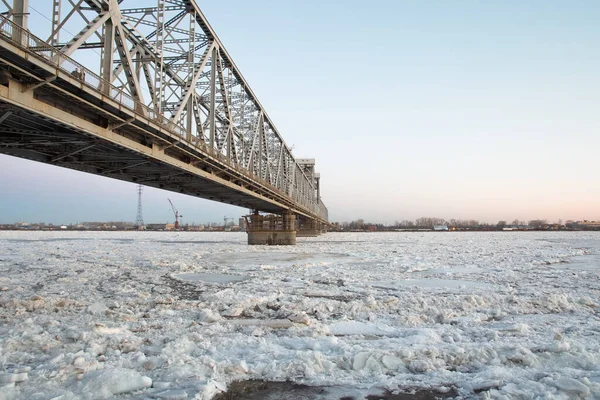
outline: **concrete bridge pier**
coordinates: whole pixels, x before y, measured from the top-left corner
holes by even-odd
[[[321,234],[324,234],[328,232],[327,227],[327,225],[321,222],[319,222],[319,225]]]
[[[289,212],[283,215],[260,215],[258,211],[254,211],[253,214],[246,218],[248,227],[247,231],[248,235],[248,245],[296,245],[296,238],[295,215]]]
[[[308,219],[304,220],[299,218],[298,225],[296,235],[298,237],[315,237],[321,235],[321,223],[313,219]]]

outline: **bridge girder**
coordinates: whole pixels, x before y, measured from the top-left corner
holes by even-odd
[[[317,180],[298,163],[287,145],[194,0],[156,0],[156,7],[127,7],[128,0],[53,0],[47,14],[52,16],[46,43],[60,49],[61,56],[56,56],[59,66],[64,66],[66,58],[76,61],[67,64],[85,66],[85,74],[78,77],[86,84],[90,84],[110,97],[120,96],[133,105],[134,111],[146,117],[164,116],[173,124],[180,141],[197,146],[219,155],[231,166],[248,172],[264,183],[277,189],[299,205],[309,209],[322,219],[327,220],[327,210],[320,200]],[[0,11],[12,19],[14,23],[25,24],[23,8],[28,8],[28,0],[7,0],[0,0]],[[43,43],[35,48],[29,43],[29,49],[41,53],[48,50]],[[66,160],[87,150],[70,149],[78,153],[65,155]],[[7,23],[7,19],[0,19],[0,29]],[[29,27],[34,36],[40,27],[36,25],[35,29]]]

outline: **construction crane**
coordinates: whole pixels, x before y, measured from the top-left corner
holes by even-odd
[[[174,206],[171,200],[169,198],[168,200],[169,202],[175,217],[175,223],[174,228],[175,230],[179,230],[180,225],[179,224],[179,219],[182,218],[182,215],[179,215],[179,213],[177,209]]]

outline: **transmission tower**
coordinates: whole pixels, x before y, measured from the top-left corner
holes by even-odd
[[[138,184],[138,200],[137,215],[135,223],[135,226],[139,229],[143,229],[144,225],[142,207],[142,194],[143,188],[141,184]]]

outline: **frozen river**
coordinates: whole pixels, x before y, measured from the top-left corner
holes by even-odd
[[[299,238],[297,247],[247,246],[244,233],[80,232],[0,232],[0,399],[94,399],[115,398],[210,399],[234,381],[257,379],[330,387],[328,399],[352,396],[359,400],[369,393],[427,388],[440,393],[453,391],[464,398],[505,399],[600,399],[600,232],[394,233],[332,233],[316,238]]]

